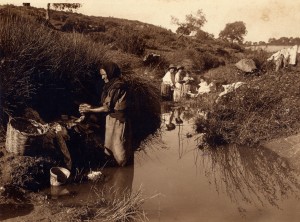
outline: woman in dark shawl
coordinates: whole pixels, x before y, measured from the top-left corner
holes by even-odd
[[[112,154],[117,162],[120,166],[124,166],[132,161],[133,153],[131,145],[131,133],[130,124],[127,117],[126,113],[127,107],[127,88],[125,83],[121,78],[121,71],[117,64],[113,63],[107,63],[100,66],[99,72],[101,76],[105,83],[101,97],[101,107],[92,107],[89,105],[84,104],[80,105],[79,109],[80,113],[98,113],[103,112],[107,113],[106,119],[105,134],[105,144],[104,144],[107,154]]]

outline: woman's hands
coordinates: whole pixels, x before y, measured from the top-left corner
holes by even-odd
[[[91,105],[84,103],[82,104],[80,104],[79,108],[79,112],[82,114],[89,112],[90,112],[91,106]]]
[[[109,112],[109,108],[108,110],[107,106],[93,107],[91,105],[87,104],[80,104],[79,109],[79,113],[80,111],[81,115],[85,115],[84,114],[89,112],[92,113],[108,112]]]

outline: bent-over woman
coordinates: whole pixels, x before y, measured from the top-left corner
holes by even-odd
[[[104,144],[105,148],[105,152],[110,155],[111,154],[113,155],[116,161],[120,166],[124,166],[129,163],[133,160],[133,153],[131,143],[132,138],[131,131],[130,123],[126,113],[128,107],[127,98],[128,91],[125,83],[121,78],[121,71],[117,64],[113,63],[107,63],[100,66],[99,72],[101,76],[105,83],[101,97],[101,107],[94,107],[83,105],[85,104],[80,105],[79,110],[81,113],[85,113],[89,112],[96,113],[104,112],[107,113],[106,119],[105,132],[105,139]]]

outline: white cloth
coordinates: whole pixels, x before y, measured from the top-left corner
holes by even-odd
[[[206,81],[205,81],[203,82],[202,82],[199,84],[198,93],[199,94],[209,93],[210,92],[210,88]]]
[[[290,58],[289,59],[289,64],[294,65],[296,64],[297,53],[298,49],[298,45],[296,45],[292,47],[289,49]]]
[[[221,86],[224,88],[224,91],[219,94],[219,98],[220,97],[234,91],[235,90],[240,87],[240,86],[246,84],[243,82],[237,82],[235,83],[224,85]]]
[[[281,54],[283,54],[284,58],[285,59],[289,59],[289,64],[294,65],[296,64],[296,60],[298,48],[298,45],[296,45],[294,46],[289,48],[285,48],[280,50],[273,54],[266,60],[270,61],[274,60],[274,61],[278,60]]]

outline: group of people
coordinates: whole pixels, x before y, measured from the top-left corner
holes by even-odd
[[[174,64],[170,64],[167,72],[164,76],[162,80],[161,89],[161,96],[166,99],[170,100],[173,98],[173,102],[178,102],[181,98],[186,96],[187,94],[191,89],[191,84],[193,83],[194,79],[191,77],[189,72],[184,70],[184,66],[180,65],[176,66]]]

